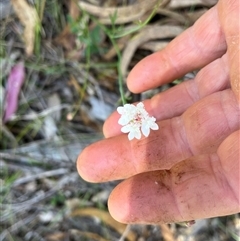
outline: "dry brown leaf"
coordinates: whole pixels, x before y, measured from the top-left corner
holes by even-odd
[[[102,241],[108,241],[108,240],[99,235],[95,233],[85,231],[81,231],[74,229],[75,230],[70,230],[70,233],[75,236],[79,239],[79,237],[83,236],[83,237],[88,239],[86,240]]]
[[[91,216],[98,217],[101,221],[117,231],[118,231],[119,234],[121,234],[125,231],[126,227],[126,225],[118,222],[112,218],[108,212],[106,211],[95,208],[81,208],[83,209],[78,209],[73,211],[71,214],[71,216]],[[131,231],[129,231],[128,235],[125,237],[127,237],[129,241],[135,241],[136,239],[136,234]]]
[[[66,240],[67,236],[67,233],[63,232],[56,232],[52,234],[50,234],[45,237],[47,241],[57,241]]]
[[[54,39],[54,43],[63,47],[65,51],[64,50],[64,54],[67,59],[79,61],[78,60],[82,57],[83,53],[84,45],[77,41],[76,36],[70,31],[70,27],[68,24],[59,35]]]
[[[121,67],[122,74],[125,78],[127,74],[127,70],[130,63],[131,59],[138,47],[151,40],[158,39],[173,38],[182,33],[184,29],[182,27],[176,26],[167,25],[163,26],[151,25],[147,25],[141,32],[137,34],[127,43],[126,47],[123,52],[122,56]]]
[[[147,0],[149,1],[142,0],[138,0],[133,4],[128,6],[116,7],[102,7],[91,4],[84,1],[79,0],[79,6],[87,12],[94,15],[98,17],[100,22],[104,24],[111,24],[112,20],[111,21],[111,16],[114,16],[115,13],[117,13],[117,17],[115,21],[115,24],[121,24],[131,22],[136,20],[140,20],[142,16],[144,16],[146,12],[153,9],[156,4],[158,4],[158,0]],[[164,0],[160,1],[159,7],[163,7],[169,3],[169,0]]]
[[[75,48],[75,36],[71,33],[69,25],[67,25],[63,30],[54,40],[55,43],[62,46],[67,50],[69,51],[73,49],[73,45]]]
[[[162,235],[164,239],[164,241],[175,241],[175,240],[174,236],[172,232],[168,226],[167,224],[160,224],[161,232]]]
[[[202,0],[186,0],[182,1],[176,0],[171,0],[168,6],[167,7],[171,9],[175,9],[179,8],[190,7],[196,5],[194,6],[199,5],[203,5],[203,4]]]
[[[69,0],[69,14],[72,18],[72,19],[76,20],[79,16],[80,14],[80,10],[78,6],[77,6],[75,1],[71,0],[70,2]]]
[[[34,48],[35,34],[35,29],[37,25],[39,22],[38,16],[36,10],[36,9],[31,6],[24,0],[11,0],[14,10],[19,19],[24,26],[25,27],[23,37],[24,35],[25,47],[25,51],[28,56],[31,56],[33,52]]]
[[[84,231],[80,231],[75,229],[70,229],[69,232],[71,236],[71,237],[75,237],[77,238],[73,240],[82,240],[78,238],[82,237],[87,238],[87,240],[103,241],[107,241],[109,240],[105,239],[99,235],[94,233]],[[49,241],[62,241],[69,240],[69,234],[66,232],[55,232],[55,233],[47,235],[46,240]]]
[[[82,95],[80,94],[84,93],[83,89],[82,89],[74,75],[71,74],[69,80],[69,85],[73,87],[76,91],[76,93]]]
[[[77,40],[75,34],[72,33],[70,28],[69,24],[67,24],[61,33],[55,38],[54,42],[57,44],[62,46],[65,50],[65,57],[72,60],[78,60],[81,58],[83,49],[84,46],[80,43]],[[76,5],[75,1],[72,0],[68,2],[68,6],[69,14],[73,20],[77,20],[80,14],[79,7],[77,6]]]
[[[168,41],[150,41],[148,42],[147,42],[140,46],[138,47],[141,49],[150,50],[148,51],[156,52],[166,47],[169,43]]]

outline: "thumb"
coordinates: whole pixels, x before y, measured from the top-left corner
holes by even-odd
[[[239,49],[239,42],[240,20],[240,1],[238,0],[220,0],[217,7],[218,7],[219,16],[227,44],[227,53],[229,61],[230,77],[232,89],[234,92],[239,102],[240,96],[239,97],[240,92],[239,87],[240,78]]]

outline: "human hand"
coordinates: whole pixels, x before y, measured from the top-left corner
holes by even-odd
[[[220,0],[216,6],[211,9],[190,28],[174,40],[163,50],[149,56],[136,65],[129,75],[127,83],[130,91],[138,93],[172,81],[195,69],[201,69],[193,80],[186,81],[144,102],[146,110],[158,120],[159,130],[151,132],[148,138],[137,140],[129,141],[126,135],[120,132],[121,127],[117,123],[119,116],[117,112],[113,113],[106,122],[104,126],[104,133],[107,138],[88,147],[80,154],[77,164],[79,174],[86,180],[92,182],[103,182],[120,179],[126,179],[115,188],[109,198],[109,210],[113,217],[123,223],[162,223],[177,222],[232,214],[240,211],[239,175],[239,134],[239,119],[240,115],[239,100],[239,0]]]

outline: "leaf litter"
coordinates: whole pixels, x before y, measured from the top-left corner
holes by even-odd
[[[165,47],[168,42],[193,23],[217,1],[213,0],[166,0],[161,2],[154,13],[154,17],[144,25],[153,11],[156,1],[131,0],[127,1],[120,0],[112,1],[107,0],[97,1],[46,1],[6,0],[0,1],[1,7],[8,9],[11,3],[13,10],[1,16],[0,28],[2,36],[1,45],[1,93],[5,93],[1,101],[2,106],[1,115],[2,119],[0,172],[1,176],[1,227],[0,240],[112,240],[150,240],[154,241],[191,240],[197,241],[208,240],[236,240],[240,225],[239,215],[203,220],[197,220],[195,224],[189,228],[176,224],[152,225],[122,225],[112,219],[107,210],[107,197],[117,182],[91,184],[82,180],[76,171],[75,162],[80,151],[91,143],[103,138],[101,131],[104,120],[120,103],[118,80],[120,73],[124,80],[134,64],[147,55]],[[133,100],[141,100],[173,86],[169,84],[138,96],[128,92],[124,84],[125,96]],[[113,46],[108,35],[120,37],[115,39],[116,46]]]

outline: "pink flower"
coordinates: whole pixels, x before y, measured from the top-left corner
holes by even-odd
[[[25,79],[25,73],[24,64],[21,62],[20,62],[13,67],[8,78],[7,82],[6,91],[6,95],[4,109],[4,116],[3,121],[6,122],[9,120],[16,111],[18,106],[18,99],[20,91]]]

